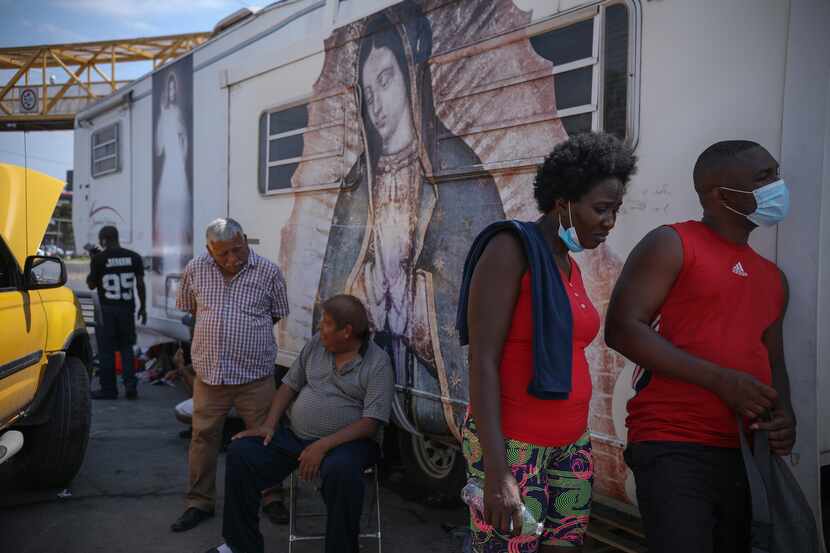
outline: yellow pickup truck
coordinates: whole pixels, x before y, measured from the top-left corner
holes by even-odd
[[[66,285],[66,269],[61,258],[36,255],[63,187],[62,181],[37,172],[8,164],[0,164],[0,490],[12,484],[32,488],[60,487],[72,480],[80,468],[86,449],[91,419],[89,384],[92,350],[79,303],[73,292]]]

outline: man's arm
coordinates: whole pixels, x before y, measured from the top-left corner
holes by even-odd
[[[276,275],[272,282],[271,299],[271,315],[272,321],[275,325],[283,318],[289,314],[289,306],[286,285],[284,278],[278,266],[276,269]]]
[[[291,402],[296,397],[297,393],[289,384],[282,383],[278,389],[273,399],[267,416],[261,427],[248,429],[234,435],[232,439],[237,439],[247,437],[260,437],[264,438],[263,444],[267,446],[270,442],[272,438],[278,422]]]
[[[352,423],[333,434],[320,439],[305,448],[301,453],[298,459],[300,463],[299,470],[301,479],[310,480],[316,477],[323,459],[329,451],[342,444],[361,439],[369,439],[374,437],[381,423],[377,420],[369,417],[364,417]]]
[[[792,450],[796,437],[796,419],[791,403],[790,386],[784,351],[783,330],[783,322],[787,308],[789,296],[789,289],[786,277],[781,271],[784,298],[781,316],[765,332],[762,339],[767,350],[772,373],[773,386],[778,393],[778,399],[771,411],[771,419],[767,421],[760,421],[753,424],[752,429],[768,430],[769,434],[769,441],[772,452],[778,455],[788,455]]]
[[[142,325],[146,324],[147,315],[146,314],[146,289],[144,279],[144,271],[143,260],[137,253],[133,252],[133,267],[135,278],[136,289],[140,304],[138,311],[138,317]]]
[[[86,279],[87,284],[90,290],[93,290],[97,288],[97,281],[98,277],[97,272],[94,256],[90,261],[90,272]]]
[[[136,278],[136,287],[138,296],[140,303],[138,311],[138,317],[142,325],[145,325],[147,320],[146,307],[146,289],[144,280],[143,275],[138,275]]]
[[[311,351],[320,340],[315,335],[304,347],[284,377],[281,384],[276,393],[265,421],[261,427],[246,430],[235,435],[234,439],[251,436],[259,436],[264,438],[264,445],[269,444],[278,423],[287,408],[307,382],[306,375],[306,365]]]
[[[352,423],[333,434],[321,439],[316,442],[327,452],[343,444],[362,439],[373,439],[377,432],[383,422],[370,417],[364,417]]]
[[[500,394],[501,386],[499,369],[503,347],[512,323],[513,312],[520,293],[522,277],[528,266],[522,243],[512,234],[503,231],[491,239],[476,265],[471,279],[467,315],[469,331],[469,363],[470,409],[474,418],[485,464],[484,493],[484,518],[488,523],[505,533],[510,531],[512,519],[513,534],[518,536],[521,526],[521,494],[506,457],[505,442],[501,427]]]
[[[275,395],[270,409],[265,421],[264,425],[273,431],[289,405],[299,393],[283,382],[278,389]]]
[[[194,316],[194,325],[197,306],[197,302],[195,296],[192,286],[192,262],[186,266],[181,279],[176,300],[176,308],[181,311],[186,312],[191,312]]]
[[[746,373],[722,367],[681,350],[657,333],[651,325],[674,284],[683,264],[683,248],[679,235],[669,227],[661,227],[649,233],[634,249],[626,262],[612,294],[606,319],[605,334],[606,343],[639,365],[667,377],[684,381],[706,388],[719,396],[733,411],[751,419],[757,418],[772,406],[777,397],[776,391]]]

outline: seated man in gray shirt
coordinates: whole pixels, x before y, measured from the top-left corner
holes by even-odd
[[[301,479],[309,480],[321,475],[322,493],[327,508],[326,553],[357,553],[360,518],[364,496],[363,472],[380,459],[379,435],[382,427],[389,420],[394,391],[394,374],[388,355],[370,338],[367,311],[355,296],[337,295],[323,303],[323,314],[317,334],[311,339],[286,375],[274,398],[264,426],[237,434],[227,452],[223,533],[226,543],[207,553],[264,553],[264,546],[258,523],[261,491],[280,482],[298,467]],[[287,422],[280,423],[283,414],[287,415]]]

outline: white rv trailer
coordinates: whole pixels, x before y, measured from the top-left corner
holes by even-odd
[[[172,339],[188,339],[174,306],[178,275],[188,258],[203,251],[205,224],[221,215],[239,219],[258,253],[278,262],[286,274],[292,313],[278,328],[279,364],[288,366],[314,330],[316,304],[328,294],[350,290],[366,300],[382,341],[395,359],[397,383],[396,423],[411,433],[409,454],[426,481],[440,486],[459,474],[460,458],[453,446],[467,398],[466,366],[452,326],[460,267],[472,236],[487,222],[500,217],[535,218],[530,186],[537,162],[568,134],[590,129],[611,131],[635,145],[640,162],[616,228],[603,248],[577,255],[594,303],[604,311],[614,281],[628,252],[647,231],[663,223],[699,217],[700,208],[690,180],[695,158],[708,144],[726,138],[756,139],[778,158],[792,190],[792,214],[781,226],[754,232],[753,246],[788,272],[792,294],[786,325],[787,352],[800,434],[791,462],[813,506],[819,512],[819,466],[830,463],[829,403],[830,377],[819,368],[830,363],[830,127],[830,6],[819,0],[284,0],[251,14],[235,14],[210,41],[78,114],[75,129],[75,233],[78,246],[95,241],[101,225],[116,224],[124,244],[145,256],[149,273],[149,326]],[[632,364],[605,346],[600,335],[589,351],[595,387],[591,416],[597,468],[597,492],[622,509],[635,504],[632,477],[623,462],[625,403],[631,393]],[[410,245],[393,252],[382,252],[371,231],[373,217],[389,217],[391,204]],[[368,55],[372,44],[387,46],[393,55],[384,61]],[[382,90],[363,85],[380,74]]]

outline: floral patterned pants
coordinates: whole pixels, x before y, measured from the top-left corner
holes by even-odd
[[[483,514],[471,508],[471,523],[473,550],[478,553],[527,553],[537,551],[540,544],[564,547],[582,545],[590,514],[593,477],[593,463],[589,433],[587,432],[575,442],[566,446],[543,447],[511,439],[504,440],[508,464],[519,485],[524,505],[533,515],[536,520],[545,523],[542,536],[504,536],[485,522]],[[484,460],[473,417],[468,414],[462,427],[463,451],[467,464],[468,477],[484,480]]]

